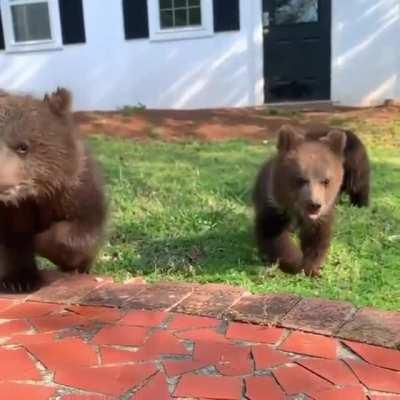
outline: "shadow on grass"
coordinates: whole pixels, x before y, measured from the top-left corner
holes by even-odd
[[[273,268],[265,268],[258,256],[252,232],[252,214],[250,204],[250,194],[258,168],[269,153],[273,150],[272,146],[249,145],[238,141],[221,144],[190,144],[168,145],[157,143],[144,145],[111,141],[107,143],[102,142],[101,162],[105,165],[108,186],[112,199],[112,232],[96,270],[123,278],[132,275],[145,275],[149,280],[166,279],[181,279],[203,282],[222,282],[241,285],[255,292],[289,292],[351,301],[360,305],[372,305],[390,309],[400,309],[400,270],[397,263],[400,258],[400,186],[398,180],[400,169],[396,152],[379,149],[372,150],[372,206],[366,209],[351,208],[345,198],[339,203],[334,240],[320,280],[311,280],[302,276],[288,276]]]

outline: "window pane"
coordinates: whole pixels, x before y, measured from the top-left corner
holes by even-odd
[[[173,15],[173,11],[171,10],[163,10],[165,11],[161,11],[160,18],[161,19],[160,24],[161,22],[161,28],[170,28],[174,27]]]
[[[189,4],[187,5],[191,6],[195,6],[200,7],[200,0],[189,0],[188,2]]]
[[[161,11],[163,9],[171,9],[172,7],[172,0],[160,0],[160,7]]]
[[[15,5],[11,7],[15,41],[20,42],[51,39],[51,34],[49,14],[48,3],[37,3],[21,5]]]
[[[176,8],[187,7],[187,0],[174,0],[174,7]]]
[[[278,25],[305,23],[318,22],[318,0],[276,0],[275,17],[275,24]]]
[[[195,7],[197,8],[193,8],[189,9],[189,24],[192,25],[201,25],[201,11],[200,7]]]
[[[176,9],[175,12],[175,26],[179,26],[179,27],[188,25],[188,21],[187,14],[188,13],[186,9]]]

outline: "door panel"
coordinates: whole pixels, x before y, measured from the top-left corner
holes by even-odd
[[[331,50],[331,0],[263,0],[264,58],[265,92],[265,102],[288,101],[322,100],[330,98]]]

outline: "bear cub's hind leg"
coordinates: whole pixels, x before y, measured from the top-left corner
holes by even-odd
[[[54,224],[47,230],[37,235],[35,239],[35,249],[39,255],[46,258],[56,265],[64,272],[71,272],[88,273],[95,258],[99,244],[99,237],[100,233],[94,228],[86,228],[79,222],[74,222],[62,221]]]

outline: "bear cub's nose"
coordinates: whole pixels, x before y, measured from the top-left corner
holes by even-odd
[[[310,203],[309,201],[308,209],[310,213],[316,213],[321,209],[322,205],[319,203],[311,201]]]

